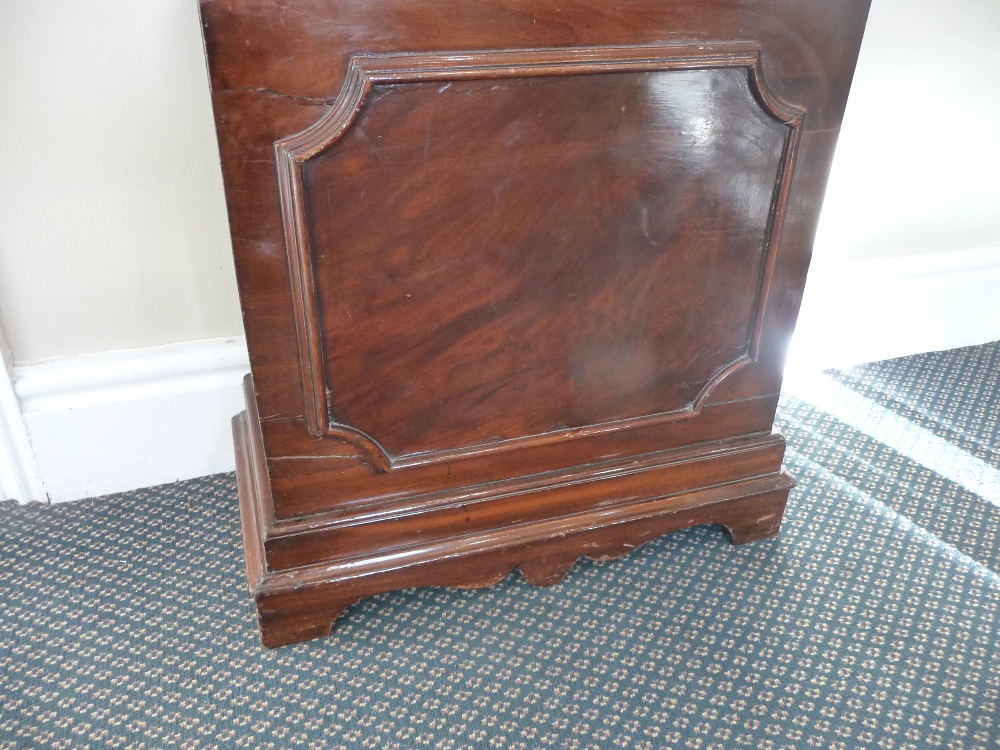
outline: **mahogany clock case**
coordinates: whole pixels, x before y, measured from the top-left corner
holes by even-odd
[[[867,15],[868,0],[825,2],[734,0],[570,0],[557,4],[522,0],[304,0],[283,6],[261,0],[202,0],[202,13],[238,281],[251,361],[246,411],[234,420],[248,574],[265,645],[276,646],[327,634],[340,611],[363,596],[412,585],[488,586],[517,567],[532,584],[553,584],[582,556],[616,557],[665,532],[700,523],[722,524],[736,543],[776,535],[792,479],[781,470],[784,440],[772,432],[784,352],[797,313],[822,197]]]

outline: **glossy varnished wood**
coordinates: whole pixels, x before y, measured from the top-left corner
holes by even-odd
[[[243,521],[250,588],[257,604],[263,644],[274,647],[328,634],[339,613],[362,597],[386,591],[416,586],[439,585],[475,588],[495,584],[517,567],[530,583],[549,586],[562,578],[582,555],[598,561],[620,557],[661,534],[704,523],[720,524],[735,544],[776,536],[793,479],[781,472],[692,492],[650,497],[648,488],[638,488],[640,501],[609,502],[585,512],[563,513],[539,522],[511,524],[508,517],[492,529],[475,533],[460,533],[461,522],[452,525],[452,533],[444,539],[424,539],[422,518],[405,517],[394,537],[409,540],[404,549],[373,543],[363,554],[348,554],[344,559],[297,565],[285,571],[269,570],[265,561],[264,538],[255,524]],[[261,485],[253,480],[255,461],[250,423],[244,412],[233,421],[240,467],[238,474],[243,519],[259,518],[259,508],[266,504]],[[541,494],[558,493],[558,488],[546,488]]]
[[[365,595],[412,585],[488,585],[516,567],[539,586],[559,580],[579,556],[614,557],[662,533],[701,522],[722,524],[738,542],[776,534],[791,481],[780,469],[784,440],[771,434],[784,351],[798,308],[822,194],[863,30],[868,0],[760,4],[754,0],[638,0],[632,3],[572,0],[556,5],[528,0],[308,0],[279,5],[263,0],[203,0],[202,7],[235,257],[253,375],[247,382],[247,414],[234,422],[248,572],[267,646],[325,634],[341,609]]]
[[[518,440],[533,445],[569,429],[623,429],[642,421],[684,416],[698,409],[716,382],[753,359],[776,220],[783,215],[782,178],[793,158],[794,130],[787,114],[768,111],[755,99],[754,54],[739,46],[696,55],[686,50],[644,49],[642,73],[622,50],[603,50],[599,66],[592,51],[546,54],[546,65],[521,63],[529,53],[493,54],[472,69],[483,79],[453,81],[446,60],[416,63],[412,58],[359,58],[353,65],[392,69],[391,87],[374,87],[357,119],[349,124],[336,113],[302,139],[303,174],[292,192],[305,196],[285,236],[302,236],[301,268],[310,270],[301,293],[313,315],[299,322],[304,348],[312,352],[303,377],[315,389],[316,424],[355,443],[378,469],[404,465],[407,458],[444,460]],[[568,71],[562,77],[525,75],[553,69],[552,57]],[[325,130],[342,137],[322,139]]]

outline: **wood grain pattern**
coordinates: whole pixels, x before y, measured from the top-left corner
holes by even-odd
[[[753,41],[761,47],[761,67],[775,96],[810,110],[804,133],[824,133],[823,143],[804,137],[798,153],[814,175],[828,170],[866,16],[868,2],[830,3],[760,3],[756,0],[709,0],[696,4],[681,0],[616,4],[601,0],[573,0],[557,4],[528,1],[298,0],[290,13],[269,0],[242,0],[238,3],[204,0],[202,11],[237,272],[262,418],[303,421],[303,394],[288,382],[299,375],[296,333],[288,296],[289,280],[272,154],[275,141],[312,125],[335,100],[351,57],[359,53],[405,53],[447,49],[553,48],[590,45],[707,44],[728,40]],[[770,368],[747,369],[727,381],[727,392],[748,381],[740,397],[779,392],[780,377]],[[785,312],[762,330],[780,348],[798,307],[783,304],[793,287],[776,289],[781,298],[771,308]],[[777,253],[808,257],[811,235],[800,245],[780,245]],[[822,190],[809,189],[806,194],[821,198]]]
[[[342,560],[301,565],[285,571],[271,571],[257,562],[264,558],[260,537],[246,536],[251,591],[256,600],[263,643],[270,648],[328,635],[336,618],[356,600],[376,593],[414,586],[441,585],[474,588],[492,585],[518,567],[528,582],[549,586],[562,578],[581,555],[597,561],[619,558],[664,533],[704,523],[720,524],[735,544],[776,536],[793,479],[786,474],[778,473],[706,489],[626,503],[610,503],[587,512],[564,514],[540,522],[498,526],[492,529],[425,542],[417,529],[411,529],[409,546],[400,550],[377,546],[365,554],[351,555]],[[250,462],[255,461],[249,436],[238,434],[250,424],[246,418],[234,420],[238,445],[251,447],[241,454]],[[261,500],[252,496],[259,486],[249,483],[240,486],[242,508],[259,506]],[[247,476],[246,468],[237,475]]]
[[[267,0],[201,0],[236,267],[253,373],[246,381],[247,413],[234,421],[248,576],[266,646],[327,634],[340,611],[366,595],[416,585],[484,586],[516,569],[537,586],[555,583],[582,554],[598,560],[621,555],[662,533],[700,523],[722,524],[735,543],[776,535],[792,479],[781,471],[784,440],[771,433],[785,349],[798,309],[824,189],[867,13],[868,0],[760,3],[756,0],[564,0],[300,0],[283,6]]]
[[[342,94],[321,121],[275,146],[295,305],[307,421],[314,434],[338,435],[354,445],[375,470],[486,452],[561,439],[568,432],[622,429],[696,414],[713,386],[754,357],[802,113],[777,102],[761,80],[757,47],[745,44],[726,47],[646,47],[362,57],[352,59]],[[714,289],[694,307],[692,287]],[[724,176],[712,170],[721,159],[729,163]],[[381,196],[377,203],[358,200],[368,193]]]
[[[401,471],[374,473],[357,457],[345,452],[345,445],[329,459],[312,452],[333,441],[329,438],[294,443],[303,446],[302,454],[269,459],[270,486],[280,499],[274,506],[274,516],[284,521],[331,510],[340,513],[360,514],[371,508],[393,507],[408,502],[407,498],[424,496],[429,487],[447,490],[459,497],[475,495],[477,486],[502,482],[511,478],[563,472],[618,459],[629,460],[670,449],[725,440],[731,436],[750,434],[765,435],[770,432],[777,398],[739,401],[703,409],[696,419],[669,422],[537,445],[526,451],[512,451],[469,456],[450,462],[410,466]],[[282,424],[282,439],[287,435]]]

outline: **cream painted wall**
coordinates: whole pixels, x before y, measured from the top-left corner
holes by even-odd
[[[1000,340],[1000,144],[1000,2],[996,0],[874,0],[825,201],[813,259],[786,371],[790,378],[797,373]]]
[[[0,4],[0,303],[0,322],[18,362],[237,335],[241,330],[195,0],[7,0]],[[913,328],[909,349],[920,350],[920,320],[908,325],[909,312],[876,307],[859,311],[857,325],[845,333],[833,328],[829,308],[864,268],[848,265],[858,259],[934,254],[937,260],[924,267],[947,268],[951,252],[974,278],[976,264],[1000,256],[1000,43],[1000,3],[995,0],[875,0],[828,194],[804,309],[804,328],[817,343],[838,336],[898,337],[898,326]],[[955,285],[944,303],[956,320],[948,326],[964,328],[963,288]],[[881,269],[866,293],[874,296],[906,265]],[[880,316],[897,315],[893,330],[879,328]],[[885,352],[871,341],[865,357]],[[809,315],[827,327],[810,328]]]
[[[196,0],[5,0],[0,3],[0,310],[8,341],[17,362],[31,362],[47,358],[242,334],[199,24]]]
[[[955,249],[1000,246],[1000,0],[873,0],[859,63],[831,177],[816,245],[816,259],[854,259]]]

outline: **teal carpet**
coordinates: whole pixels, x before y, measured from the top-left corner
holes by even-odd
[[[61,506],[0,505],[0,748],[682,748],[963,749],[1000,747],[1000,506],[999,344],[885,362],[829,374],[821,385],[792,390],[783,400],[778,423],[790,442],[786,464],[798,479],[779,539],[732,548],[718,528],[694,528],[650,543],[623,560],[599,564],[581,561],[559,586],[537,590],[513,575],[493,588],[476,591],[428,589],[377,596],[350,608],[329,638],[272,651],[261,649],[244,578],[234,477],[222,475]]]

